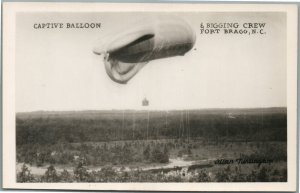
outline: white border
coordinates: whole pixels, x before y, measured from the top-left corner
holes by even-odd
[[[4,2],[3,5],[3,188],[43,189],[60,189],[103,190],[124,190],[173,191],[258,191],[296,191],[296,158],[297,154],[296,150],[297,140],[297,23],[297,5],[272,4],[265,5],[243,4],[181,4],[171,3],[163,4],[145,3],[141,4],[131,3],[114,3],[112,4],[106,3],[28,3]],[[19,12],[112,12],[125,12],[140,11],[149,12],[153,11],[166,12],[247,12],[287,12],[287,101],[288,123],[288,139],[287,143],[288,151],[288,182],[273,183],[173,183],[71,183],[16,183],[15,132],[15,57],[15,45],[16,13]]]

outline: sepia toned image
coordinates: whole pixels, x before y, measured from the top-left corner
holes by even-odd
[[[63,189],[68,188],[63,184],[72,183],[73,189],[142,190],[201,190],[218,190],[218,184],[223,187],[233,182],[239,186],[239,182],[255,187],[259,181],[268,190],[281,186],[287,190],[294,189],[295,171],[291,171],[295,163],[295,108],[295,74],[290,73],[296,66],[291,57],[291,37],[296,38],[291,30],[289,6],[277,11],[267,9],[254,11],[250,9],[212,9],[206,12],[201,7],[183,11],[175,7],[168,12],[151,5],[149,10],[141,5],[145,10],[131,8],[129,3],[122,12],[114,5],[88,11],[89,5],[79,12],[67,10],[57,11],[16,11],[14,15],[15,21],[13,77],[13,98],[7,99],[12,101],[14,110],[9,112],[12,131],[5,135],[14,137],[10,162],[14,187],[32,188],[55,187],[50,184],[56,184]],[[158,187],[156,183],[165,185]]]

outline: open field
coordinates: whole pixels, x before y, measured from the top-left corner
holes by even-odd
[[[287,171],[287,135],[286,108],[268,108],[264,109],[224,109],[169,111],[95,111],[73,112],[44,112],[18,113],[16,118],[17,128],[17,169],[19,182],[136,182],[198,182],[211,181],[215,182],[230,181],[286,181]]]

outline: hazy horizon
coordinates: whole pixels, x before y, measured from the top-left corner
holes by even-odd
[[[266,109],[287,109],[287,107],[281,106],[276,106],[272,107],[256,107],[246,108],[242,107],[224,108],[203,108],[179,109],[148,109],[144,108],[138,109],[94,109],[76,110],[42,110],[26,111],[22,111],[16,112],[16,114],[21,113],[37,113],[41,112],[45,113],[52,112],[62,113],[69,112],[92,112],[97,111],[95,112],[108,111],[153,111],[151,112],[158,111],[196,111],[215,110],[247,110]]]

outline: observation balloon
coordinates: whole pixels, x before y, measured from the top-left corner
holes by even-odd
[[[113,81],[123,84],[127,83],[128,81],[138,73],[140,69],[144,67],[148,62],[152,60],[176,56],[182,56],[190,50],[191,50],[195,43],[196,37],[194,31],[188,23],[180,18],[174,17],[160,17],[150,20],[145,20],[141,23],[135,24],[132,28],[128,27],[126,30],[119,32],[110,32],[109,36],[104,36],[99,44],[94,48],[93,52],[99,55],[103,55],[106,72]]]

